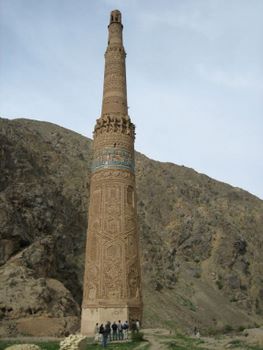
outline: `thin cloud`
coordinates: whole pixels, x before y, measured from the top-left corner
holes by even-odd
[[[228,72],[222,69],[214,67],[210,69],[202,64],[196,64],[196,70],[200,77],[205,80],[215,83],[222,86],[228,87],[234,89],[263,89],[263,82],[258,79],[258,75],[253,77],[253,74],[248,72],[234,72],[232,71]]]

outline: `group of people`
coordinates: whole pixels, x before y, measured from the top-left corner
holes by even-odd
[[[129,329],[132,333],[139,332],[140,328],[140,323],[138,319],[136,320],[132,320],[130,326],[127,320],[123,324],[120,319],[116,324],[116,320],[112,323],[108,321],[104,326],[104,324],[98,325],[100,324],[96,323],[95,330],[95,342],[101,342],[102,346],[106,348],[108,341],[126,340],[128,339]]]

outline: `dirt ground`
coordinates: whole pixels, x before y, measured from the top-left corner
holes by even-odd
[[[219,335],[214,337],[202,337],[198,338],[186,336],[179,334],[175,334],[166,329],[143,329],[144,337],[150,346],[146,350],[186,349],[184,350],[221,350],[225,349],[246,350],[263,350],[263,328],[257,328],[255,329],[250,329],[246,330],[240,334]],[[0,340],[20,340],[24,343],[26,342],[35,343],[49,341],[61,341],[63,338],[45,337],[20,337],[18,338],[5,338]],[[136,350],[144,349],[146,345],[145,342],[139,344]]]
[[[259,328],[253,329],[246,330],[240,334],[219,335],[214,337],[199,337],[201,338],[178,336],[180,335],[173,334],[169,331],[164,329],[149,329],[143,330],[144,334],[145,334],[144,338],[150,343],[150,350],[163,350],[167,349],[173,345],[175,350],[177,348],[189,350],[201,349],[214,350],[232,349],[239,350],[263,350],[263,328]]]

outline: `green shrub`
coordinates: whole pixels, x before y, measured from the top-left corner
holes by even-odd
[[[243,332],[244,331],[246,327],[242,326],[239,326],[238,329],[239,332]]]
[[[227,347],[233,348],[238,347],[244,346],[244,342],[238,339],[233,339],[235,340],[231,340],[228,344]]]
[[[223,284],[221,280],[218,280],[217,279],[216,284],[219,290],[220,288],[220,291],[223,287]]]
[[[228,325],[225,325],[223,330],[224,332],[225,333],[229,333],[233,331],[233,327],[232,326],[227,324]]]
[[[208,334],[206,335],[213,336],[214,336],[218,334],[219,332],[219,330],[215,328],[209,327],[206,332]]]
[[[137,342],[145,341],[144,340],[144,334],[141,332],[136,333],[138,332],[132,332],[131,337],[132,341]]]

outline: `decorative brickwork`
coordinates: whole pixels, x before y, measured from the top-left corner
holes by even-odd
[[[105,66],[102,113],[94,128],[93,158],[90,191],[89,218],[87,240],[81,330],[83,334],[93,333],[95,323],[103,323],[107,321],[125,320],[135,318],[141,320],[142,314],[141,275],[139,253],[139,240],[137,227],[134,157],[134,148],[135,128],[128,115],[127,102],[125,61],[126,54],[122,42],[122,32],[121,13],[113,10],[110,18],[108,46],[105,55]]]

